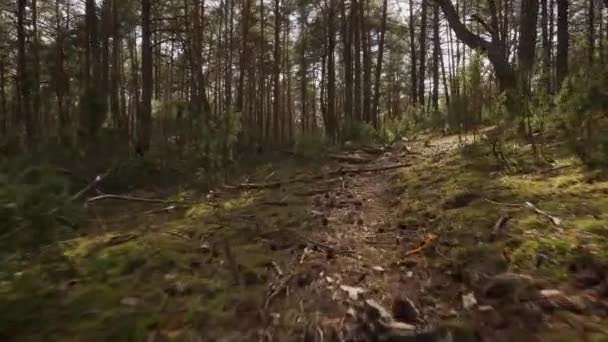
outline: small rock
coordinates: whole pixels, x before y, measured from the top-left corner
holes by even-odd
[[[395,321],[391,321],[390,323],[385,325],[385,327],[394,330],[399,330],[412,331],[416,330],[416,326],[402,322]]]
[[[207,243],[202,243],[199,247],[199,251],[201,251],[203,253],[207,253],[211,252],[211,246]]]
[[[176,279],[177,278],[177,274],[171,273],[167,273],[169,274],[165,274],[164,279],[168,281],[171,281]]]
[[[132,297],[125,297],[127,298],[123,298],[120,303],[123,305],[133,307],[138,305],[140,301],[138,298]]]
[[[379,266],[373,266],[372,269],[373,270],[377,272],[381,273],[385,272],[385,269],[383,267]]]
[[[366,306],[366,310],[368,314],[370,319],[374,321],[383,320],[387,322],[392,322],[393,320],[391,314],[380,304],[374,300],[369,299],[365,301]]]
[[[471,293],[463,295],[462,298],[463,307],[467,310],[469,310],[476,306],[477,304],[477,300],[474,294],[474,293],[471,292]]]
[[[587,308],[582,298],[574,296],[569,297],[560,291],[555,289],[545,289],[540,291],[541,298],[540,305],[545,309],[551,310],[555,310],[560,309],[578,313],[582,312]]]
[[[396,298],[393,302],[392,309],[393,317],[397,320],[402,322],[413,323],[417,323],[420,313],[413,302],[407,297],[402,297],[400,298]]]
[[[510,273],[506,272],[495,276],[485,285],[483,292],[484,295],[490,298],[501,299],[506,299],[515,302],[532,299],[538,297],[538,292],[537,285],[533,278],[524,274]]]
[[[363,294],[368,291],[362,288],[345,285],[340,285],[340,289],[346,292],[352,300],[358,300],[359,296],[359,295]]]
[[[406,271],[406,276],[407,278],[411,278],[413,277],[413,273],[412,271],[408,271],[407,273]]]

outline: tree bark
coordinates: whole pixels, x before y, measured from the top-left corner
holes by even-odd
[[[150,146],[151,130],[151,113],[152,109],[151,107],[153,83],[153,71],[152,56],[153,52],[151,44],[151,0],[142,0],[142,100],[138,117],[138,138],[137,145],[138,153],[142,154],[147,152]]]
[[[452,29],[458,38],[468,45],[472,49],[478,49],[486,53],[494,69],[501,91],[506,91],[516,88],[517,82],[515,69],[509,63],[507,57],[504,53],[503,45],[498,41],[488,41],[480,36],[470,31],[460,19],[456,10],[450,0],[435,0],[441,7]]]
[[[425,87],[426,71],[427,43],[426,45],[427,37],[427,11],[428,7],[427,0],[422,0],[420,32],[419,44],[420,54],[419,74],[418,93],[418,102],[424,106],[425,102]]]
[[[379,107],[380,91],[380,84],[382,71],[382,67],[384,55],[384,49],[386,28],[387,16],[387,6],[388,0],[384,0],[382,7],[382,16],[381,23],[379,44],[378,51],[378,58],[376,66],[375,83],[375,92],[373,104],[373,118],[374,116],[373,124],[375,128],[378,128]]]
[[[409,0],[409,30],[410,60],[411,92],[411,101],[413,105],[416,105],[418,101],[418,90],[417,67],[417,56],[415,42],[415,24],[414,13],[413,9],[414,5],[413,0]]]
[[[344,111],[346,118],[351,123],[353,119],[353,83],[352,85],[353,77],[352,52],[352,39],[353,35],[351,29],[352,23],[347,15],[346,6],[346,0],[342,0],[341,3],[342,27],[343,50],[344,72]]]
[[[361,66],[361,27],[360,25],[361,7],[359,2],[364,0],[352,0],[352,8],[351,29],[353,30],[354,48],[354,94],[353,98],[354,104],[353,108],[354,114],[354,121],[363,121],[362,106],[362,87],[361,77],[362,73]]]
[[[439,61],[441,48],[440,43],[441,45],[439,30],[439,26],[440,22],[439,17],[439,6],[435,3],[433,7],[433,14],[434,12],[433,22],[433,86],[432,101],[433,109],[436,116],[439,111]]]
[[[557,23],[557,41],[556,64],[556,86],[558,90],[561,88],[562,84],[568,73],[569,65],[568,67],[569,44],[569,25],[568,21],[569,13],[569,0],[557,0],[557,10],[558,14]]]
[[[273,69],[273,82],[274,86],[273,90],[273,118],[272,123],[274,142],[280,142],[280,127],[279,123],[280,117],[280,89],[281,87],[280,82],[281,62],[280,43],[281,45],[280,36],[281,31],[280,8],[280,0],[274,0],[274,14],[275,18],[274,27],[274,46]]]
[[[26,0],[18,0],[17,17],[17,86],[18,90],[17,109],[17,120],[23,120],[28,144],[31,144],[34,138],[34,121],[32,116],[31,101],[31,94],[29,77],[27,68],[26,51],[26,34],[25,30],[26,14]]]

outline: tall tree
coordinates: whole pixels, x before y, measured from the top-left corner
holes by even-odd
[[[432,99],[433,109],[436,116],[439,109],[439,62],[441,49],[440,32],[439,34],[440,29],[439,6],[435,3],[433,6],[433,63],[432,69],[433,73],[433,86]]]
[[[428,7],[427,0],[422,0],[421,9],[421,19],[420,28],[419,49],[420,54],[419,69],[418,96],[418,102],[424,106],[425,102],[425,87],[426,69],[427,47],[427,9]]]
[[[138,114],[138,136],[137,145],[138,153],[145,153],[149,150],[151,134],[152,106],[153,72],[152,56],[153,52],[151,40],[152,31],[151,30],[151,0],[142,0],[141,4],[142,20],[142,74],[142,100]]]
[[[557,37],[556,68],[556,86],[558,90],[561,86],[568,73],[569,65],[568,67],[569,44],[569,22],[568,24],[569,16],[569,0],[557,0]]]
[[[417,66],[417,62],[418,58],[416,53],[415,34],[415,28],[414,5],[413,0],[409,0],[409,35],[410,57],[410,68],[411,86],[410,84],[411,92],[411,100],[414,105],[416,105],[418,101],[418,89]]]
[[[386,32],[387,16],[387,7],[388,0],[384,0],[382,7],[382,17],[381,22],[379,43],[378,50],[378,57],[376,65],[375,84],[375,92],[373,105],[374,117],[373,123],[374,127],[378,128],[379,107],[380,91],[380,84],[382,71],[382,67],[384,55],[385,36]]]

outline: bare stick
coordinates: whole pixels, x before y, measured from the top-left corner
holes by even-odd
[[[155,199],[128,196],[111,194],[105,194],[103,195],[97,196],[89,198],[86,202],[87,204],[103,200],[111,200],[109,199],[127,201],[140,202],[150,203],[173,204],[179,204],[184,202],[167,200]]]
[[[113,171],[114,167],[110,167],[104,174],[98,175],[85,187],[70,198],[70,201],[75,201],[92,189],[100,183]]]

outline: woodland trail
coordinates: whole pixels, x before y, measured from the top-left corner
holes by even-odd
[[[0,289],[0,339],[20,341],[279,341],[414,341],[423,342],[606,341],[608,337],[608,269],[598,256],[608,248],[603,227],[608,182],[594,175],[589,179],[574,165],[566,164],[511,174],[491,165],[493,158],[480,143],[461,147],[456,136],[394,145],[390,148],[352,148],[313,158],[283,154],[267,162],[258,162],[242,177],[206,194],[195,193],[189,185],[162,201],[131,201],[124,198],[167,198],[166,194],[139,192],[125,194],[120,202],[111,199],[89,203],[94,220],[78,237],[49,246],[37,254],[6,262]]]
[[[468,265],[465,261],[453,260],[450,251],[458,248],[473,249],[483,242],[454,239],[444,230],[441,213],[409,212],[412,217],[404,217],[401,208],[413,199],[398,190],[399,182],[408,182],[409,170],[398,169],[342,177],[328,189],[314,183],[308,184],[314,194],[309,209],[318,225],[305,239],[305,249],[283,265],[270,285],[264,313],[267,317],[265,329],[257,331],[258,338],[280,341],[462,341],[554,341],[564,338],[569,341],[607,341],[608,328],[589,306],[600,307],[600,316],[605,315],[606,301],[598,306],[593,293],[569,297],[553,287],[557,285],[511,271],[503,250],[499,263],[482,255]],[[433,173],[433,163],[439,169],[442,160],[459,152],[459,144],[455,136],[411,145],[411,149],[395,148],[371,159],[369,166],[375,168],[407,162],[413,165],[422,164],[423,171]],[[465,207],[473,199],[457,198],[453,204],[443,205],[445,209]],[[442,182],[431,182],[429,191],[442,194]],[[416,225],[423,220],[428,224]],[[360,158],[361,151],[353,157]]]

